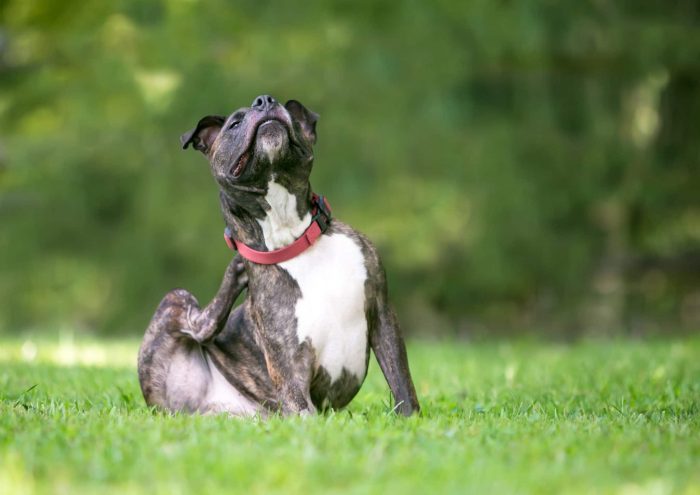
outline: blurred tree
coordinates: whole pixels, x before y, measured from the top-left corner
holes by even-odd
[[[697,329],[700,318],[700,222],[697,123],[700,107],[700,2],[615,2],[610,0],[501,2],[441,0],[434,2],[345,1],[286,4],[247,1],[149,0],[92,1],[0,0],[0,257],[2,261],[0,331],[67,326],[98,332],[141,332],[164,291],[184,285],[206,300],[213,292],[230,253],[223,246],[215,186],[200,155],[180,152],[177,137],[202,115],[232,111],[262,92],[300,100],[321,114],[313,185],[331,197],[337,214],[368,234],[384,253],[394,295],[409,330],[423,335],[501,328],[613,331],[645,329],[653,322],[678,322]]]

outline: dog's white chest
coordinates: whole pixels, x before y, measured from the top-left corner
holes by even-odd
[[[295,279],[301,291],[301,298],[296,302],[297,334],[300,343],[309,338],[316,352],[317,361],[329,374],[332,382],[341,376],[343,368],[354,375],[361,381],[366,374],[367,324],[365,310],[365,283],[367,276],[363,255],[360,246],[349,237],[343,234],[323,235],[313,246],[300,255],[279,265]]]

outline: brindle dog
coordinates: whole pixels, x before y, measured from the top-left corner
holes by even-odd
[[[407,416],[420,410],[411,376],[405,346],[395,314],[388,303],[385,273],[374,246],[361,234],[334,218],[324,233],[313,245],[293,259],[275,264],[257,264],[236,256],[230,263],[215,299],[203,309],[188,291],[177,289],[164,296],[146,332],[138,357],[139,378],[146,403],[174,411],[219,412],[242,415],[280,411],[284,414],[309,414],[319,409],[343,407],[356,395],[366,375],[371,346],[393,394],[398,412]],[[227,116],[207,116],[181,138],[184,149],[191,145],[208,157],[212,174],[219,186],[221,206],[226,224],[237,241],[259,251],[272,251],[288,245],[303,234],[312,221],[312,191],[309,183],[318,116],[293,99],[282,106],[269,95],[261,95],[250,105]],[[233,302],[247,284],[248,294],[243,304],[232,310]]]

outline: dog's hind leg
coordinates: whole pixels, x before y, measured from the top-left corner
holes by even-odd
[[[247,284],[247,278],[241,256],[237,254],[228,265],[219,289],[213,300],[201,311],[198,305],[189,305],[187,313],[187,326],[180,331],[192,337],[197,343],[204,344],[209,342],[223,329],[235,300]]]
[[[246,280],[242,273],[240,258],[236,258],[228,265],[221,287],[211,303],[202,310],[196,298],[186,290],[176,289],[167,293],[159,305],[145,333],[138,355],[138,371],[141,388],[147,404],[159,406],[169,410],[181,410],[192,412],[199,409],[205,396],[210,378],[209,367],[201,344],[212,339],[223,329],[234,301],[246,285]]]
[[[187,314],[193,308],[199,307],[196,299],[187,290],[175,289],[166,294],[159,305],[145,333],[138,355],[138,372],[141,389],[147,404],[151,406],[157,406],[172,411],[183,411],[192,412],[197,410],[207,390],[206,366],[200,345],[182,331],[187,325]]]

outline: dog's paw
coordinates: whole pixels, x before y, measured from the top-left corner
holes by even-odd
[[[248,283],[248,276],[245,270],[245,265],[243,259],[240,255],[236,255],[232,262],[234,275],[237,288],[240,289],[247,287]]]
[[[184,335],[199,343],[200,343],[200,340],[195,332],[195,331],[190,328],[186,327],[184,327],[179,329],[179,332]]]

